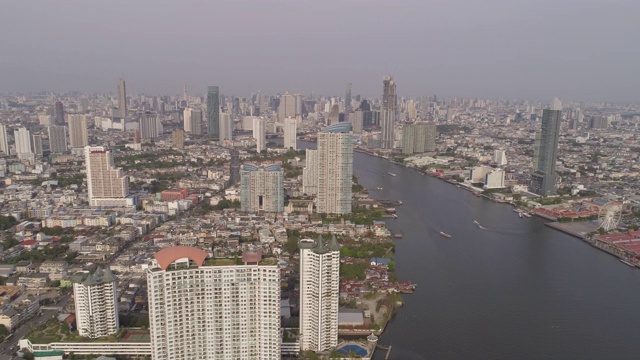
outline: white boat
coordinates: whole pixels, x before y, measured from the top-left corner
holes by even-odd
[[[519,212],[518,211],[518,215],[520,218],[524,218],[524,217],[523,213]]]
[[[388,171],[388,175],[393,176],[393,177],[397,176],[397,174],[389,172]]]
[[[439,234],[444,237],[447,238],[451,238],[451,235],[448,234],[441,231]]]
[[[624,259],[620,259],[621,262],[627,265],[632,267],[636,267],[636,265]]]
[[[529,213],[524,212],[526,213],[522,213],[525,217],[530,218],[533,216]]]

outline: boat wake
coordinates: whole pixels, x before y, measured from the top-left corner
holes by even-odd
[[[506,235],[515,236],[526,236],[531,233],[529,232],[503,229],[486,227],[482,225],[477,221],[474,220],[474,223],[479,229],[497,233]]]

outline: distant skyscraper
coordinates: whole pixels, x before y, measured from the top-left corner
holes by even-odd
[[[240,190],[242,211],[284,212],[284,174],[280,164],[272,164],[261,167],[251,164],[243,164],[240,173],[241,181]]]
[[[351,213],[353,170],[353,139],[352,135],[349,131],[351,127],[351,123],[347,122],[343,122],[324,128],[318,135],[318,141],[317,145],[318,155],[317,176],[318,182],[317,213],[340,214],[347,214]]]
[[[436,126],[435,123],[430,122],[428,123],[421,122],[403,126],[402,147],[402,152],[405,154],[431,152],[435,151]]]
[[[203,131],[202,120],[202,112],[200,109],[190,108],[189,107],[184,109],[183,118],[184,116],[184,128],[185,132],[195,135],[202,135]]]
[[[228,113],[222,112],[219,114],[220,124],[220,141],[225,140],[232,140],[233,125],[233,121],[231,115]]]
[[[330,350],[337,346],[338,340],[339,285],[340,249],[334,234],[330,241],[326,241],[320,236],[315,242],[310,239],[304,239],[300,241],[300,322],[300,351],[307,351],[322,352]]]
[[[541,124],[541,128],[538,134],[536,134],[536,143],[534,155],[534,164],[533,171],[531,178],[530,190],[534,193],[544,196],[548,196],[555,193],[556,179],[556,174],[555,170],[558,144],[562,113],[562,103],[556,98],[555,98],[550,109],[544,109]]]
[[[358,134],[362,133],[364,126],[364,112],[361,110],[357,110],[351,114],[349,120],[352,124],[352,126],[353,132]]]
[[[63,153],[68,150],[67,141],[67,126],[57,126],[53,125],[48,127],[48,132],[50,148],[50,153]]]
[[[262,152],[262,151],[266,150],[266,138],[265,119],[257,117],[253,119],[253,137],[256,141],[256,149],[258,153]]]
[[[184,131],[180,129],[177,129],[172,132],[172,147],[178,149],[184,149]]]
[[[283,143],[285,149],[290,149],[297,150],[297,120],[294,118],[284,118],[284,139]]]
[[[280,270],[277,265],[259,265],[261,254],[245,254],[241,257],[245,265],[206,265],[207,252],[193,247],[175,246],[163,249],[156,253],[154,263],[147,271],[149,314],[151,337],[152,360],[230,359],[239,360],[279,360],[281,343],[280,328]]]
[[[117,304],[117,280],[108,267],[103,269],[100,265],[93,273],[77,273],[71,279],[73,283],[75,310],[77,328],[80,336],[95,338],[107,336],[117,333],[119,329],[118,307]]]
[[[158,114],[149,112],[145,112],[140,115],[139,123],[139,127],[140,133],[142,139],[155,139],[161,136],[163,132],[163,126],[158,116]]]
[[[214,139],[218,140],[220,136],[220,128],[219,119],[220,105],[219,86],[209,86],[207,96],[207,106],[208,136]]]
[[[278,107],[278,120],[281,121],[288,117],[296,117],[297,97],[293,95],[286,91],[280,98],[280,103]]]
[[[0,152],[1,152],[5,155],[9,155],[9,149],[8,138],[7,134],[6,127],[4,124],[0,124]]]
[[[503,166],[507,164],[507,160],[505,150],[494,150],[493,162],[494,162],[499,166]]]
[[[58,101],[56,101],[54,107],[54,120],[56,124],[63,124],[65,123],[64,118],[64,108],[62,102]]]
[[[113,155],[111,151],[100,146],[96,147],[91,147],[87,146],[85,149],[85,162],[87,177],[87,186],[90,206],[123,206],[131,204],[131,200],[126,198],[129,194],[129,178],[123,173],[122,169],[114,167]]]
[[[345,117],[345,121],[349,121],[349,118],[351,110],[351,100],[352,102],[351,95],[351,88],[352,84],[347,82],[346,86],[345,101],[345,112],[344,110]]]
[[[334,104],[331,108],[330,113],[329,111],[328,117],[327,126],[329,126],[337,124],[340,122],[340,111],[339,106],[338,104]]]
[[[42,135],[38,134],[34,134],[31,139],[32,143],[32,147],[33,151],[36,156],[42,156],[43,154],[43,150]]]
[[[231,184],[235,185],[236,184],[240,181],[240,170],[239,151],[231,148],[230,153],[230,158],[231,156],[230,165],[230,180]]]
[[[75,148],[84,147],[89,145],[88,138],[87,120],[85,115],[69,115],[68,118],[69,133],[70,143],[71,148]]]
[[[381,133],[381,147],[384,149],[394,149],[394,133],[397,108],[397,102],[396,85],[394,81],[391,77],[387,76],[383,80],[382,116],[381,123],[382,132]]]
[[[306,149],[305,166],[303,169],[303,193],[307,195],[317,195],[318,191],[318,150],[310,149]]]
[[[20,159],[25,159],[34,157],[34,152],[33,152],[31,135],[30,131],[23,127],[22,127],[14,131],[14,137],[15,143],[16,153]]]
[[[122,118],[123,118],[127,117],[128,113],[127,103],[126,90],[126,84],[124,79],[120,79],[117,89],[118,91],[118,116]]]

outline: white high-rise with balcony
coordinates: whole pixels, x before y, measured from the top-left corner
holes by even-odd
[[[121,168],[116,168],[114,164],[112,151],[100,146],[96,147],[87,146],[85,149],[85,162],[87,177],[87,186],[90,206],[128,206],[133,205],[133,200],[127,197],[129,194],[129,178],[126,176]]]
[[[307,195],[317,195],[318,191],[318,150],[310,149],[306,149],[305,166],[303,169],[303,193]]]
[[[80,273],[76,274],[71,278],[73,285],[77,328],[80,336],[95,338],[111,335],[117,333],[119,329],[117,298],[117,281],[115,277],[111,272],[109,268],[103,268],[99,266],[93,273]]]
[[[326,241],[320,236],[315,242],[311,239],[300,240],[300,350],[305,351],[324,352],[336,347],[338,342],[339,283],[340,249],[334,234],[330,241]]]
[[[71,148],[75,148],[82,147],[89,145],[88,138],[87,119],[85,115],[70,114],[68,115],[69,135],[70,142],[69,143]]]
[[[351,213],[353,174],[353,138],[350,132],[351,123],[347,122],[342,122],[327,127],[318,133],[317,198],[317,212],[329,214],[347,214]]]
[[[208,254],[201,249],[185,246],[175,246],[163,249],[156,254],[154,262],[147,272],[150,329],[151,329],[152,360],[228,359],[241,360],[279,360],[281,343],[280,332],[280,272],[277,265],[259,265],[261,254],[243,254],[244,265],[205,265]]]
[[[266,150],[266,136],[265,119],[257,117],[253,119],[253,137],[256,142],[256,151],[259,152]]]

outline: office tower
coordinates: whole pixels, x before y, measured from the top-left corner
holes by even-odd
[[[67,141],[67,126],[59,126],[53,125],[48,127],[48,132],[50,148],[50,153],[63,153],[68,150]]]
[[[33,151],[36,156],[42,156],[43,154],[43,150],[42,135],[38,134],[34,134],[31,138]]]
[[[405,125],[402,129],[402,154],[413,154],[415,145],[416,136],[416,132],[417,126],[415,125]]]
[[[14,131],[14,137],[15,143],[16,153],[20,159],[25,159],[33,157],[34,154],[32,146],[32,142],[31,135],[30,131],[23,127],[22,127]]]
[[[107,336],[117,333],[119,329],[118,309],[117,300],[117,280],[108,267],[103,268],[99,265],[92,273],[78,273],[72,276],[74,296],[76,322],[79,335],[84,337],[95,338]]]
[[[266,141],[265,124],[265,120],[262,118],[255,117],[257,118],[253,118],[253,137],[256,141],[256,149],[258,153],[266,150]]]
[[[158,116],[158,114],[149,112],[145,112],[140,115],[139,123],[139,127],[140,135],[142,139],[155,139],[161,136],[163,132],[163,126]]]
[[[290,149],[297,150],[297,120],[294,118],[284,118],[284,139],[283,143],[285,149]]]
[[[120,79],[120,80],[117,87],[118,93],[118,116],[122,118],[126,118],[128,114],[127,102],[126,91],[126,84],[124,79]]]
[[[326,242],[320,235],[315,243],[312,239],[304,239],[300,241],[300,318],[299,322],[300,328],[300,351],[308,351],[321,352],[329,350],[337,346],[338,334],[339,288],[340,249],[334,234],[332,235],[331,240]]]
[[[62,102],[58,101],[56,101],[54,107],[54,122],[57,124],[63,124],[65,123],[64,118],[64,108]]]
[[[68,118],[69,133],[70,145],[71,148],[75,148],[84,147],[89,145],[88,140],[88,133],[86,117],[85,115],[69,115]]]
[[[540,131],[536,135],[536,143],[535,147],[533,172],[531,178],[530,191],[542,196],[548,196],[555,193],[556,179],[556,173],[555,171],[559,134],[562,112],[562,103],[556,98],[552,101],[552,106],[548,109],[544,109],[542,118]]]
[[[362,110],[358,109],[352,114],[351,114],[349,119],[352,124],[352,126],[353,132],[358,134],[362,133],[364,126],[364,113]]]
[[[185,132],[195,135],[202,135],[203,131],[202,120],[202,112],[200,109],[190,108],[185,108],[183,113],[184,121],[184,128]]]
[[[407,104],[407,114],[410,120],[412,120],[412,121],[417,119],[417,110],[416,103],[412,98]]]
[[[318,150],[306,149],[305,166],[303,169],[303,193],[307,195],[317,195],[318,191]]]
[[[345,121],[349,121],[349,118],[351,110],[351,100],[352,102],[351,95],[351,88],[352,84],[347,82],[346,86],[345,101],[345,108],[344,112],[345,116]]]
[[[7,134],[6,127],[4,124],[0,124],[0,152],[1,152],[5,155],[9,155],[9,151],[8,138]]]
[[[231,115],[228,113],[221,112],[219,115],[220,123],[220,141],[227,140],[232,140],[233,125],[233,121]]]
[[[172,147],[178,149],[184,149],[184,131],[180,129],[177,129],[172,132]]]
[[[324,128],[318,135],[317,149],[318,153],[318,185],[317,208],[317,213],[338,214],[351,214],[353,163],[353,140],[352,135],[349,131],[351,127],[351,123],[347,122],[343,122]]]
[[[215,140],[219,139],[219,114],[220,110],[219,87],[217,86],[209,86],[207,96],[207,115],[208,135]]]
[[[278,120],[281,121],[288,117],[296,117],[297,103],[297,96],[293,95],[286,91],[280,98],[280,102],[278,108]]]
[[[503,166],[507,164],[507,161],[506,154],[505,150],[494,150],[493,162],[497,164],[499,166]]]
[[[114,206],[127,205],[129,199],[125,199],[129,194],[129,178],[123,172],[122,168],[115,168],[113,158],[112,152],[101,146],[93,147],[87,146],[85,149],[85,162],[87,177],[87,186],[90,206]]]
[[[209,265],[205,263],[208,253],[195,247],[172,246],[156,253],[154,262],[147,271],[147,277],[152,360],[222,359],[249,360],[257,359],[279,360],[281,343],[280,332],[280,271],[277,265],[259,265],[261,254],[242,254],[243,265]]]
[[[230,180],[231,184],[235,185],[236,184],[240,181],[240,172],[239,155],[239,151],[234,149],[230,150],[230,158],[231,156],[230,165]]]
[[[382,116],[381,121],[381,147],[384,149],[394,149],[394,134],[396,115],[397,98],[396,89],[396,85],[394,81],[390,76],[386,76],[383,80]]]
[[[280,164],[272,164],[260,167],[253,164],[243,164],[240,171],[240,181],[241,211],[250,211],[283,212],[284,206],[284,173]]]

